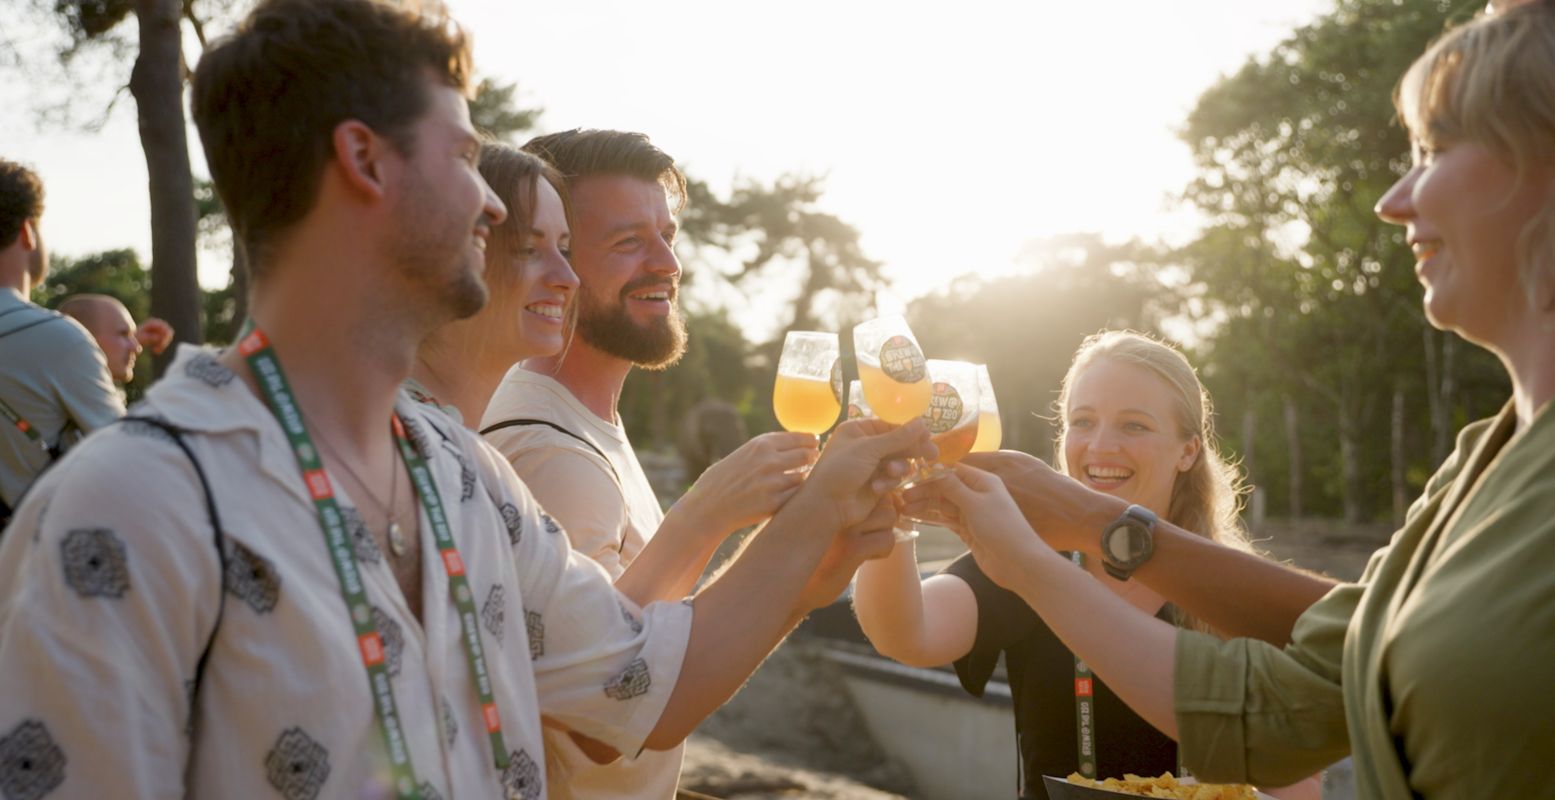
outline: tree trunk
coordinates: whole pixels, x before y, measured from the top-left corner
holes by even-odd
[[[151,313],[172,324],[178,341],[198,343],[203,341],[200,292],[197,276],[196,247],[196,210],[183,103],[183,63],[181,51],[181,0],[136,0],[136,10],[139,29],[139,52],[131,74],[130,89],[137,103],[140,138],[147,162],[152,240],[152,264]],[[171,349],[155,361],[158,376],[164,370],[173,353]]]
[[[1395,526],[1402,524],[1408,503],[1408,492],[1406,480],[1405,425],[1405,393],[1401,380],[1395,380],[1392,399],[1391,428],[1391,469],[1393,521]]]
[[[1341,468],[1341,486],[1344,520],[1349,523],[1359,523],[1363,516],[1361,501],[1359,456],[1360,451],[1357,415],[1350,397],[1353,390],[1346,384],[1341,390],[1337,403]]]
[[[1293,397],[1288,392],[1283,395],[1285,432],[1287,441],[1288,467],[1288,514],[1290,519],[1297,520],[1303,518],[1303,490],[1304,462],[1301,443],[1298,411]]]
[[[1254,484],[1258,482],[1253,475],[1255,467],[1254,459],[1257,428],[1257,417],[1256,412],[1251,403],[1251,395],[1246,398],[1248,404],[1243,413],[1241,436],[1241,463],[1243,472],[1248,482]]]

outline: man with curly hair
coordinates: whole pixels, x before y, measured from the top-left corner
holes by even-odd
[[[47,256],[40,229],[45,193],[37,175],[21,164],[0,158],[0,423],[0,527],[6,522],[22,494],[67,445],[88,432],[111,422],[124,413],[123,403],[109,375],[106,362],[90,334],[75,321],[29,302],[30,293],[43,281],[47,271]]]

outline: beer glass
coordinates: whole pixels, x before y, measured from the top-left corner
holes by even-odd
[[[925,366],[931,385],[929,406],[921,415],[939,452],[936,461],[922,466],[914,478],[914,485],[944,477],[949,472],[948,468],[970,452],[979,434],[980,400],[978,366],[970,362],[930,359]]]
[[[989,371],[987,365],[978,365],[979,397],[979,414],[977,436],[970,452],[990,452],[999,450],[1002,443],[1002,425]]]
[[[875,417],[864,395],[861,381],[854,380],[849,383],[846,417],[849,420]],[[899,519],[893,533],[897,542],[904,542],[917,538],[920,534],[912,525],[910,520],[904,517]]]
[[[788,431],[823,434],[834,425],[841,410],[842,396],[842,376],[837,333],[790,331],[786,336],[773,392],[773,408],[778,422]]]
[[[863,322],[854,328],[855,353],[864,395],[877,418],[900,426],[921,415],[929,406],[930,386],[923,353],[905,320],[897,315]]]

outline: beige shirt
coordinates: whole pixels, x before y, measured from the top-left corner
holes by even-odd
[[[567,388],[552,378],[514,366],[498,387],[481,421],[480,429],[511,419],[547,420],[587,439],[605,458],[578,439],[543,425],[508,426],[484,437],[506,457],[537,499],[562,525],[576,550],[595,560],[616,580],[654,534],[663,519],[663,511],[621,425],[601,419],[583,405]],[[589,798],[673,798],[683,757],[683,747],[663,752],[647,752],[602,766],[590,761],[565,735],[546,730],[547,756],[557,775],[552,783],[553,797]]]
[[[159,429],[136,421],[110,427],[88,439],[37,483],[0,546],[0,783],[28,797],[357,798],[393,796],[385,780],[386,755],[358,645],[318,520],[288,440],[262,401],[206,350],[186,346],[136,414],[161,417],[191,432],[183,436],[212,484],[227,560],[223,573],[203,495],[189,458]],[[511,763],[498,773],[445,572],[424,509],[421,524],[424,608],[420,619],[409,611],[389,563],[335,482],[388,667],[389,679],[423,798],[493,798],[506,786],[528,800],[546,797],[541,714],[628,752],[635,752],[655,726],[679,676],[693,611],[686,603],[655,603],[642,610],[614,590],[598,565],[578,555],[497,453],[472,433],[401,394],[396,409],[429,465],[475,597],[476,621]]]
[[[25,301],[14,289],[0,289],[0,399],[27,421],[50,447],[71,443],[75,437],[110,423],[124,414],[123,401],[108,372],[105,358],[88,332],[74,320]],[[8,421],[0,417],[0,499],[14,507],[21,495],[51,460],[47,453]]]

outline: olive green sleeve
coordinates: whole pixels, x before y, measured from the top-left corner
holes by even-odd
[[[1225,641],[1197,631],[1183,630],[1178,635],[1175,668],[1175,698],[1180,748],[1185,766],[1205,781],[1284,785],[1306,778],[1350,752],[1340,674],[1343,639],[1364,587],[1357,584],[1341,584],[1303,613],[1293,632],[1293,644],[1281,649],[1260,640],[1242,638]]]

